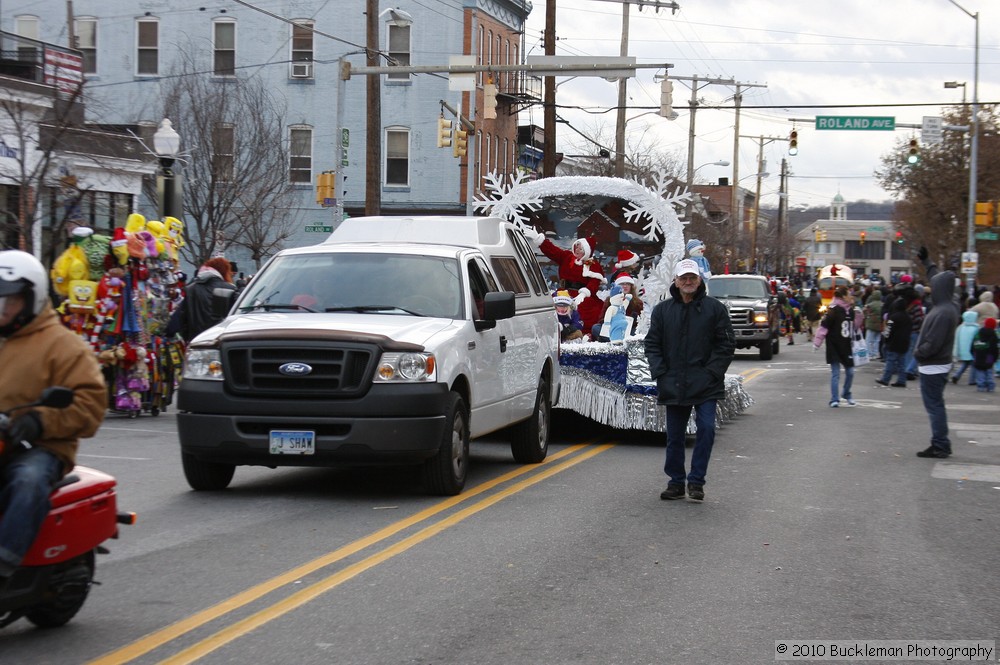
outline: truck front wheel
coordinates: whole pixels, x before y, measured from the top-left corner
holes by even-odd
[[[772,359],[773,355],[773,347],[771,339],[769,339],[759,345],[759,354],[760,360],[766,361]]]
[[[235,473],[235,465],[209,462],[197,459],[194,455],[182,452],[182,465],[185,477],[192,489],[199,491],[216,491],[225,489],[230,483]]]
[[[427,492],[437,495],[458,495],[464,487],[467,473],[470,435],[467,410],[464,400],[456,393],[451,393],[445,413],[446,417],[446,425],[438,452],[434,457],[424,462],[422,469],[423,481]]]

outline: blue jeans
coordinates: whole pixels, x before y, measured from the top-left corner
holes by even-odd
[[[893,375],[897,375],[897,382],[905,387],[906,381],[906,373],[903,368],[903,364],[904,354],[892,351],[885,351],[885,366],[881,380],[886,383],[890,383]]]
[[[881,337],[881,333],[880,331],[868,329],[866,332],[866,342],[870,361],[879,357],[879,348]]]
[[[992,367],[982,370],[973,368],[972,376],[974,377],[977,386],[980,391],[987,391],[991,392],[995,390],[995,382],[994,371]]]
[[[666,457],[664,469],[670,479],[668,485],[684,485],[686,480],[689,485],[700,486],[704,484],[711,453],[714,443],[717,400],[712,399],[696,405],[666,406]],[[687,475],[685,471],[685,435],[692,408],[695,410],[696,438],[691,460],[691,471]]]
[[[913,357],[919,332],[911,332],[910,340],[910,344],[906,354],[903,367],[907,374],[918,374],[918,363]]]
[[[19,565],[35,538],[50,509],[49,496],[55,483],[60,479],[63,471],[61,461],[47,450],[36,447],[17,455],[0,470],[0,570],[0,576],[10,576]]]
[[[953,376],[954,381],[957,383],[964,373],[972,364],[972,360],[962,360],[957,372]],[[975,368],[970,372],[969,385],[972,385],[976,383],[975,372]]]
[[[834,361],[831,365],[831,401],[835,402],[840,400],[839,394],[840,364]],[[851,367],[846,367],[846,375],[842,395],[844,399],[852,399],[852,393],[851,391],[855,369],[852,365]]]
[[[948,382],[948,373],[938,374],[919,374],[922,402],[929,417],[931,430],[931,445],[935,448],[951,454],[951,444],[948,434],[948,427],[946,410],[944,400],[944,389]]]

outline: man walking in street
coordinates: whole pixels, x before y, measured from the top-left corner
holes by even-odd
[[[697,263],[689,259],[678,261],[673,271],[674,283],[669,289],[671,298],[656,305],[651,314],[650,327],[645,339],[645,351],[649,364],[651,376],[657,383],[658,403],[666,406],[666,449],[665,472],[669,478],[668,486],[660,495],[663,500],[683,499],[686,493],[691,501],[700,502],[704,500],[704,487],[708,464],[714,442],[717,400],[725,398],[725,374],[734,356],[735,338],[727,308],[715,298],[708,297]],[[685,470],[685,435],[692,408],[695,412],[696,439],[688,474]]]
[[[921,247],[919,257],[926,267],[928,275],[931,279],[931,292],[933,306],[924,318],[913,354],[914,359],[918,362],[921,394],[925,410],[930,418],[931,438],[929,447],[917,453],[918,457],[933,458],[948,458],[951,453],[951,444],[948,434],[947,416],[944,400],[944,390],[947,385],[952,363],[952,354],[956,330],[960,320],[959,308],[954,301],[956,278],[955,273],[949,270],[938,272],[937,267],[928,263],[926,249]]]

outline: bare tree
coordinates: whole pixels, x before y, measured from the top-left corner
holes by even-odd
[[[965,132],[945,131],[941,143],[934,145],[922,145],[917,163],[911,165],[907,160],[907,139],[901,139],[893,153],[883,156],[882,167],[875,174],[883,188],[900,196],[894,215],[894,225],[902,231],[907,242],[915,246],[926,246],[936,261],[943,264],[953,263],[960,252],[964,251],[967,243],[967,205],[969,190],[969,173],[968,169],[969,137]],[[985,106],[981,109],[977,196],[980,201],[1000,199],[1000,118],[995,107]],[[1000,274],[1000,253],[994,241],[978,245],[981,267],[992,266],[995,273]],[[945,125],[970,125],[969,109],[957,108],[945,113]]]
[[[278,249],[292,235],[298,216],[294,202],[298,195],[288,179],[288,150],[284,129],[285,106],[258,77],[237,75],[221,78],[196,67],[194,57],[187,54],[164,86],[163,115],[173,121],[189,154],[183,158],[184,206],[188,244],[181,252],[195,266],[233,246],[246,247],[258,267],[263,259]]]

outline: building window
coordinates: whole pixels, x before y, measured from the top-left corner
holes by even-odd
[[[485,146],[484,150],[479,157],[482,164],[483,173],[488,174],[494,171],[490,162],[490,154],[492,138],[491,134],[487,133],[484,138]]]
[[[158,30],[159,26],[157,20],[141,19],[137,21],[137,51],[136,55],[137,61],[136,74],[141,75],[158,75],[158,61],[159,45]]]
[[[230,20],[219,20],[214,22],[213,29],[214,74],[220,76],[235,76],[236,47],[235,43],[236,35],[236,23]]]
[[[387,186],[409,186],[409,130],[402,128],[386,128],[386,138],[385,182]]]
[[[289,182],[309,185],[312,181],[311,173],[312,169],[312,128],[305,126],[290,127],[290,165]]]
[[[411,26],[399,26],[388,24],[387,45],[388,53],[391,59],[389,66],[409,66],[411,63]],[[409,80],[409,74],[403,73],[398,74],[387,74],[387,80]]]
[[[35,16],[19,16],[15,18],[15,33],[20,36],[36,40],[38,39],[39,31],[39,19]],[[18,42],[17,53],[18,60],[23,61],[35,62],[39,60],[39,53],[37,48],[33,45],[26,43]]]
[[[845,241],[845,259],[856,259],[883,260],[885,257],[885,243],[882,241],[867,241],[863,243],[853,240]]]
[[[97,18],[76,18],[74,24],[75,38],[76,44],[75,48],[81,51],[83,55],[83,74],[97,74]]]
[[[213,177],[218,182],[231,182],[233,178],[235,145],[235,130],[234,125],[227,123],[220,123],[215,126],[212,137],[213,149]]]
[[[896,243],[891,243],[891,254],[890,258],[893,260],[910,260],[912,253],[904,244]]]
[[[313,22],[308,20],[296,20],[292,26],[290,64],[290,78],[313,78],[314,42]]]
[[[479,39],[479,49],[480,47],[479,62],[480,65],[486,64],[486,52],[488,45],[486,41],[486,34],[484,26],[480,26]],[[478,80],[478,84],[482,86],[483,80],[483,72],[477,73]]]

